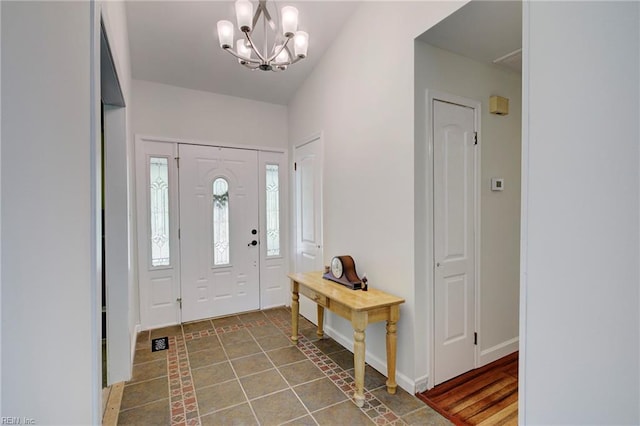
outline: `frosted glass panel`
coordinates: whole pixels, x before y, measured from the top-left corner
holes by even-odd
[[[151,264],[153,267],[158,266],[170,266],[170,249],[169,194],[168,158],[150,157],[150,213],[151,235]]]
[[[229,236],[229,186],[227,181],[223,178],[217,178],[213,183],[213,243],[214,265],[225,265],[229,264],[229,255],[230,251]]]
[[[280,256],[279,203],[279,165],[266,165],[266,232],[267,256]]]

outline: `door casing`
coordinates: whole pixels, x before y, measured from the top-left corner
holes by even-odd
[[[481,223],[480,218],[481,196],[481,102],[474,100],[434,90],[426,90],[426,111],[427,161],[426,165],[431,172],[426,174],[426,210],[429,216],[425,219],[431,224],[426,227],[427,255],[423,260],[427,266],[428,276],[426,277],[428,298],[427,305],[430,309],[428,327],[430,334],[427,347],[428,359],[428,373],[427,388],[434,387],[435,370],[435,275],[434,244],[434,179],[433,175],[434,163],[433,116],[433,101],[437,100],[467,107],[474,109],[474,118],[478,141],[478,145],[474,152],[474,195],[473,199],[475,213],[474,217],[475,247],[474,289],[475,295],[475,330],[478,334],[478,340],[474,350],[474,362],[476,369],[478,366],[482,335],[478,332],[481,328],[480,295],[481,283],[480,279],[481,237]]]

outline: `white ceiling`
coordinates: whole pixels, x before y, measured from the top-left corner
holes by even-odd
[[[473,0],[417,38],[431,45],[483,62],[490,63],[522,48],[522,1],[505,0],[499,1]],[[521,55],[515,55],[498,64],[521,73]]]
[[[339,33],[346,20],[356,8],[357,1],[307,1],[277,2],[278,10],[285,5],[293,5],[299,9],[299,28],[308,32],[310,36],[308,57],[283,72],[252,71],[239,65],[236,59],[219,47],[216,26],[218,20],[225,19],[235,22],[233,1],[130,1],[126,4],[133,78],[197,90],[207,91],[278,104],[287,104],[297,89],[311,72],[327,48]],[[269,1],[271,11],[275,5]]]

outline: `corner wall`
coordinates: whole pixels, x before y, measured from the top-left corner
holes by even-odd
[[[525,2],[523,20],[524,74],[522,234],[521,335],[519,402],[519,424],[640,424],[640,272],[640,230],[639,225],[640,155],[640,4],[636,2]]]
[[[326,265],[334,255],[349,254],[354,256],[359,274],[367,273],[372,286],[404,298],[398,328],[398,384],[413,394],[415,389],[416,371],[426,369],[424,354],[417,351],[415,341],[425,339],[426,329],[416,327],[417,317],[423,315],[422,300],[416,299],[416,286],[414,274],[414,102],[414,38],[461,6],[464,2],[385,2],[362,2],[309,78],[305,81],[289,104],[289,143],[292,148],[309,136],[322,132],[324,146],[323,221],[324,261]],[[386,361],[384,323],[369,325],[367,332],[367,361],[384,372]],[[353,330],[348,322],[332,314],[327,314],[326,332],[346,344],[353,344]]]
[[[92,267],[95,238],[92,220],[95,193],[92,187],[92,145],[95,141],[95,130],[91,125],[94,106],[91,92],[93,47],[93,5],[88,2],[2,2],[2,72],[2,156],[1,161],[2,223],[2,321],[2,416],[26,416],[41,424],[93,424],[99,420],[99,405],[95,399],[99,391],[93,387],[99,381],[95,355],[98,350],[96,322],[95,273]]]
[[[415,46],[416,156],[416,257],[416,280],[431,294],[433,290],[432,265],[432,192],[432,160],[429,153],[430,130],[427,118],[426,90],[441,92],[475,100],[481,103],[481,121],[480,142],[481,154],[480,211],[481,225],[480,229],[481,249],[479,254],[480,270],[479,292],[476,296],[480,310],[478,336],[480,349],[479,366],[489,363],[518,349],[519,299],[520,192],[521,118],[521,76],[517,73],[455,54],[416,40]],[[509,98],[509,114],[504,117],[489,113],[489,98],[492,94]],[[432,306],[431,295],[425,293],[424,298],[430,301],[427,305],[424,327],[431,331]],[[491,177],[505,178],[504,192],[491,192]],[[416,343],[427,354],[429,348],[421,341]],[[430,332],[427,339],[432,339]]]

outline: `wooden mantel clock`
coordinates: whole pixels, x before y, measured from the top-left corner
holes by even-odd
[[[348,255],[343,255],[341,256],[335,256],[331,261],[330,268],[323,276],[323,278],[336,282],[354,290],[361,289],[366,290],[366,286],[356,273],[355,263],[352,257]]]

